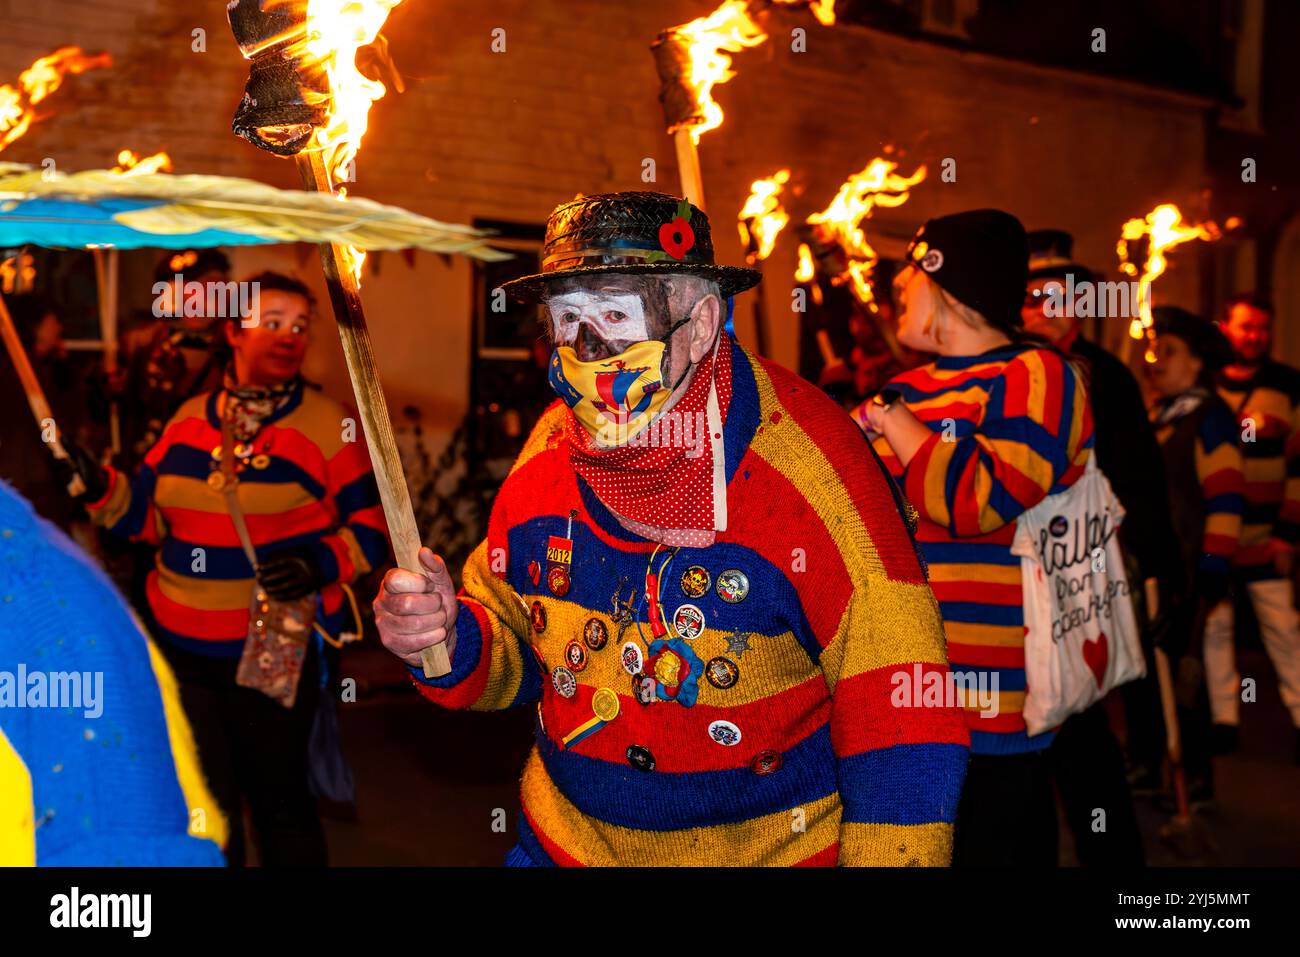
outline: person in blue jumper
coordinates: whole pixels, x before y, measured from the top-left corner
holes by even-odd
[[[174,677],[106,576],[56,527],[36,515],[27,501],[0,479],[0,866],[222,866],[227,826],[201,775],[190,730],[181,711]]]

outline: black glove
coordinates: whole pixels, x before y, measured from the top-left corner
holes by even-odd
[[[68,459],[53,458],[52,469],[60,485],[66,488],[76,476],[80,477],[85,490],[79,497],[89,502],[96,502],[103,498],[108,490],[108,474],[85,448],[65,437],[61,437],[62,444],[69,457]]]
[[[279,601],[294,601],[319,590],[328,582],[309,547],[295,547],[278,552],[259,564],[256,577],[268,596]]]

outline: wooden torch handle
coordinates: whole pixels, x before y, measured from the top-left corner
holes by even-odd
[[[679,129],[673,134],[683,196],[698,209],[705,210],[702,182],[702,175],[697,145],[693,140],[690,128],[684,127]]]
[[[0,333],[23,388],[38,429],[45,430],[47,421],[54,422],[53,414],[43,389],[31,364],[4,299],[0,295]],[[62,443],[56,422],[54,433],[48,444],[55,458],[66,461],[70,458]],[[79,474],[74,474],[66,490],[74,497],[85,493],[85,486]]]
[[[348,248],[335,244],[321,244],[320,253],[349,375],[366,439],[396,560],[402,569],[423,575],[417,555],[422,545],[380,381],[361,301],[358,282],[351,267],[352,255]],[[296,158],[306,189],[314,191],[331,192],[330,180],[320,151],[300,153]],[[445,676],[452,669],[445,642],[421,650],[424,675],[429,678]]]

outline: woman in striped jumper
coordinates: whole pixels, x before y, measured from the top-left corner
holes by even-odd
[[[1029,736],[1021,714],[1025,694],[1024,629],[1020,561],[1011,551],[1018,517],[1048,495],[1063,491],[1081,476],[1092,446],[1092,424],[1082,379],[1061,353],[1018,341],[1027,259],[1025,232],[1016,217],[997,210],[977,210],[930,220],[911,242],[907,265],[894,281],[900,306],[899,340],[912,348],[938,354],[934,362],[899,375],[857,414],[881,457],[919,514],[917,536],[942,613],[952,671],[971,682],[963,705],[971,735],[971,762],[955,825],[953,865],[1055,865],[1057,853],[1056,811],[1047,751],[1054,733]]]
[[[1157,338],[1149,378],[1158,395],[1150,414],[1165,459],[1169,501],[1186,573],[1187,590],[1175,610],[1165,651],[1177,662],[1178,716],[1189,797],[1196,804],[1213,800],[1210,752],[1210,706],[1204,678],[1204,629],[1210,612],[1228,599],[1230,565],[1237,550],[1243,521],[1245,482],[1236,416],[1214,390],[1213,376],[1231,360],[1231,347],[1221,332],[1207,320],[1175,307],[1158,307],[1152,311]]]

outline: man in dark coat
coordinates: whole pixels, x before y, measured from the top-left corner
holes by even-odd
[[[1155,580],[1162,599],[1179,594],[1175,586],[1182,576],[1177,542],[1167,504],[1163,461],[1137,381],[1126,364],[1082,334],[1083,295],[1102,308],[1114,299],[1104,294],[1091,270],[1073,261],[1071,234],[1057,230],[1042,230],[1029,233],[1029,277],[1022,315],[1026,330],[1047,340],[1084,366],[1094,423],[1096,462],[1127,512],[1119,534],[1129,561],[1129,578],[1136,585]],[[1066,721],[1052,748],[1058,786],[1083,864],[1124,865],[1140,863],[1142,854],[1119,745],[1110,729],[1102,702]],[[1123,686],[1134,788],[1143,791],[1158,791],[1165,744],[1164,729],[1152,653],[1157,626],[1144,627],[1144,647],[1148,660],[1147,677]],[[1092,813],[1098,807],[1108,811],[1107,830],[1092,830]]]

